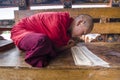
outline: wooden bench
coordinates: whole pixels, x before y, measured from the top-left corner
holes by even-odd
[[[100,67],[95,67],[81,66],[77,66],[75,65],[71,54],[70,49],[61,53],[59,56],[52,61],[50,62],[49,66],[40,69],[36,68],[32,68],[29,66],[25,64],[23,55],[20,54],[22,53],[17,50],[19,49],[15,49],[8,51],[8,52],[17,54],[18,58],[17,60],[16,57],[13,56],[13,62],[17,64],[10,67],[6,66],[0,67],[1,79],[6,80],[8,79],[13,80],[17,79],[24,80],[30,79],[37,80],[41,79],[42,80],[102,80],[119,80],[120,78],[120,63],[118,63],[114,64],[114,60],[113,62],[110,62],[112,67],[108,68]],[[30,10],[19,11],[15,11],[15,20],[16,22],[20,20],[21,18],[32,15],[33,14],[41,12],[56,11],[69,11],[72,17],[75,17],[79,15],[80,14],[87,14],[91,15],[94,19],[109,18],[120,18],[120,8],[86,8],[84,9],[63,9],[45,10],[34,10],[30,11]],[[120,53],[120,49],[119,51],[120,45],[117,43],[113,44],[113,43],[97,43],[93,44],[89,44],[88,47],[92,52],[101,54],[104,56],[98,55],[106,59],[105,56],[107,54],[112,50]],[[96,33],[107,34],[112,33],[119,34],[120,32],[120,22],[114,22],[112,23],[95,23],[95,26],[92,32],[92,33]],[[107,61],[109,62],[112,58],[111,58]],[[13,54],[8,54],[10,55],[5,55],[8,56]],[[3,53],[7,53],[5,52],[0,52]],[[15,57],[15,61],[14,59]]]
[[[101,55],[96,55],[104,58],[104,60],[105,60],[111,64],[111,67],[109,68],[101,67],[97,67],[81,66],[77,66],[75,65],[73,60],[72,57],[70,50],[67,50],[59,54],[56,58],[52,60],[48,66],[44,68],[35,68],[31,67],[24,62],[24,52],[20,52],[18,49],[14,48],[13,49],[2,52],[0,50],[0,75],[1,73],[0,78],[3,80],[28,80],[26,79],[35,80],[89,80],[87,79],[92,80],[119,80],[120,78],[120,65],[119,60],[112,59],[116,57],[117,56],[111,56],[107,54],[110,52],[112,52],[109,50],[114,49],[114,50],[111,51],[118,52],[117,51],[120,53],[119,47],[120,49],[120,44],[114,43],[115,44],[111,43],[112,44],[105,43],[101,42],[103,43],[86,44],[89,49],[96,54],[103,54]],[[109,56],[107,59],[106,56]],[[119,59],[119,57],[117,58]]]
[[[111,8],[80,8],[64,9],[53,9],[37,10],[27,10],[15,11],[15,22],[19,21],[21,18],[35,14],[41,12],[48,12],[52,11],[52,12],[56,11],[60,12],[58,11],[68,11],[70,13],[71,17],[75,17],[79,15],[80,14],[87,14],[91,15],[94,19],[99,19],[99,21],[102,20],[100,24],[100,22],[98,23],[93,24],[95,25],[93,31],[90,33],[94,33],[107,34],[113,34],[111,33],[115,34],[119,34],[120,32],[120,22],[106,22],[105,24],[105,20],[109,19],[113,19],[118,18],[120,19],[120,7],[113,7]]]

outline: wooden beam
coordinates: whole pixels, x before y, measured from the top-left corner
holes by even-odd
[[[91,33],[95,33],[106,34],[113,34],[111,33],[115,34],[119,34],[120,32],[120,23],[118,22],[114,23],[96,23],[95,22],[94,27]]]
[[[99,18],[103,17],[112,18],[120,18],[120,7],[115,8],[117,7],[114,7],[110,8],[79,8],[65,9],[51,9],[37,10],[29,10],[15,11],[15,22],[18,22],[21,18],[35,14],[41,12],[52,12],[50,11],[54,12],[58,12],[63,11],[61,12],[65,11],[68,11],[72,17],[75,17],[81,14],[88,14],[92,16],[94,18]]]
[[[0,76],[1,80],[119,80],[120,78],[120,68],[119,68],[113,69],[115,68],[108,69],[102,68],[100,69],[101,68],[96,68],[92,69],[88,68],[84,69],[86,68],[74,69],[48,69],[44,68],[40,69],[33,69],[21,68],[23,69],[18,68],[14,69],[16,68],[0,68],[0,74],[3,74],[1,75]]]

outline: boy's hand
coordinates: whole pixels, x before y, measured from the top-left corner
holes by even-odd
[[[65,50],[69,49],[73,46],[75,45],[75,41],[73,40],[69,40],[66,46],[61,47],[57,48],[55,48],[56,53],[57,52],[61,52]]]
[[[72,46],[76,45],[75,41],[71,39],[70,39],[67,44],[67,45],[72,47]]]

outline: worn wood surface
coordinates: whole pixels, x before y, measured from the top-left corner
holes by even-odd
[[[104,34],[120,34],[120,22],[116,22],[114,23],[96,23],[95,22],[94,27],[91,33],[95,33]]]
[[[110,65],[115,67],[116,66],[120,67],[120,43],[107,43],[99,42],[101,43],[94,42],[96,43],[89,44],[85,44],[88,48],[90,50],[95,54],[110,64]]]
[[[79,66],[75,66],[74,63],[73,58],[72,58],[70,50],[67,50],[59,54],[56,58],[52,60],[48,66],[44,68],[33,68],[24,62],[24,52],[21,51],[16,48],[11,49],[6,51],[0,51],[0,74],[3,74],[1,75],[0,76],[0,80],[69,80],[89,80],[120,80],[120,65],[119,60],[120,62],[120,58],[117,58],[118,57],[120,57],[120,56],[117,56],[116,58],[118,59],[109,59],[107,57],[107,53],[109,58],[109,54],[108,53],[112,52],[110,51],[117,52],[119,55],[120,53],[120,43],[107,43],[102,42],[98,43],[84,44],[85,45],[94,53],[105,60],[105,61],[109,62],[111,66],[110,68],[98,67]],[[115,56],[113,54],[113,57],[115,57]]]
[[[107,58],[106,54],[110,53],[111,51],[116,52],[119,54],[120,54],[120,43],[105,43],[101,42],[99,43],[83,44],[85,45],[94,53],[105,60],[106,61],[110,63],[111,67],[107,68],[101,67],[94,67],[82,66],[78,66],[74,65],[74,62],[72,57],[71,52],[69,49],[59,54],[56,58],[52,60],[48,66],[44,68],[34,68],[24,62],[24,52],[21,51],[16,48],[11,49],[6,51],[0,51],[0,80],[89,80],[120,80],[120,62],[119,64],[120,58],[116,58],[118,59],[116,62],[116,59],[112,59],[112,60]],[[119,55],[118,57],[120,57]],[[114,55],[113,56],[114,58]]]
[[[98,69],[31,69],[21,68],[23,69],[19,68],[21,69],[9,68],[0,68],[0,74],[1,72],[0,79],[3,80],[120,80],[120,71],[119,67],[118,69],[103,69],[105,68],[101,69],[97,68]]]
[[[95,54],[99,56],[109,63],[111,63],[109,64],[113,67],[119,67],[120,65],[120,43],[108,43],[102,42],[99,42],[95,43],[89,43],[83,44],[87,46],[89,50],[90,50]],[[30,67],[29,65],[24,62],[24,58],[25,52],[21,51],[17,48],[12,48],[14,49],[8,49],[10,50],[6,49],[5,51],[0,51],[0,66],[11,66],[26,67]],[[66,50],[60,53],[59,54],[56,58],[49,62],[51,63],[46,67],[49,68],[78,68],[82,66],[75,66],[71,52],[71,50],[69,49],[67,50]],[[106,57],[111,56],[115,58],[112,60]],[[117,55],[112,55],[108,53],[110,53],[113,52]],[[14,63],[14,65],[12,64],[10,63]]]
[[[0,51],[8,49],[6,50],[8,50],[14,47],[14,45],[13,41],[5,40],[0,40]]]

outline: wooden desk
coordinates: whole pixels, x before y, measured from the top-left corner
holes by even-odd
[[[61,53],[60,55],[50,62],[50,63],[47,67],[38,69],[39,68],[33,68],[29,66],[29,65],[24,62],[24,53],[20,51],[16,48],[14,48],[8,51],[0,52],[0,75],[0,79],[5,80],[40,80],[40,79],[43,80],[89,80],[119,80],[120,78],[120,56],[118,55],[119,56],[108,54],[111,52],[117,53],[120,54],[120,43],[105,43],[101,42],[103,43],[97,43],[85,44],[88,48],[89,49],[94,53],[98,55],[98,56],[102,58],[106,61],[110,63],[111,67],[109,68],[97,67],[79,66],[75,66],[72,57],[70,50],[67,50]]]

